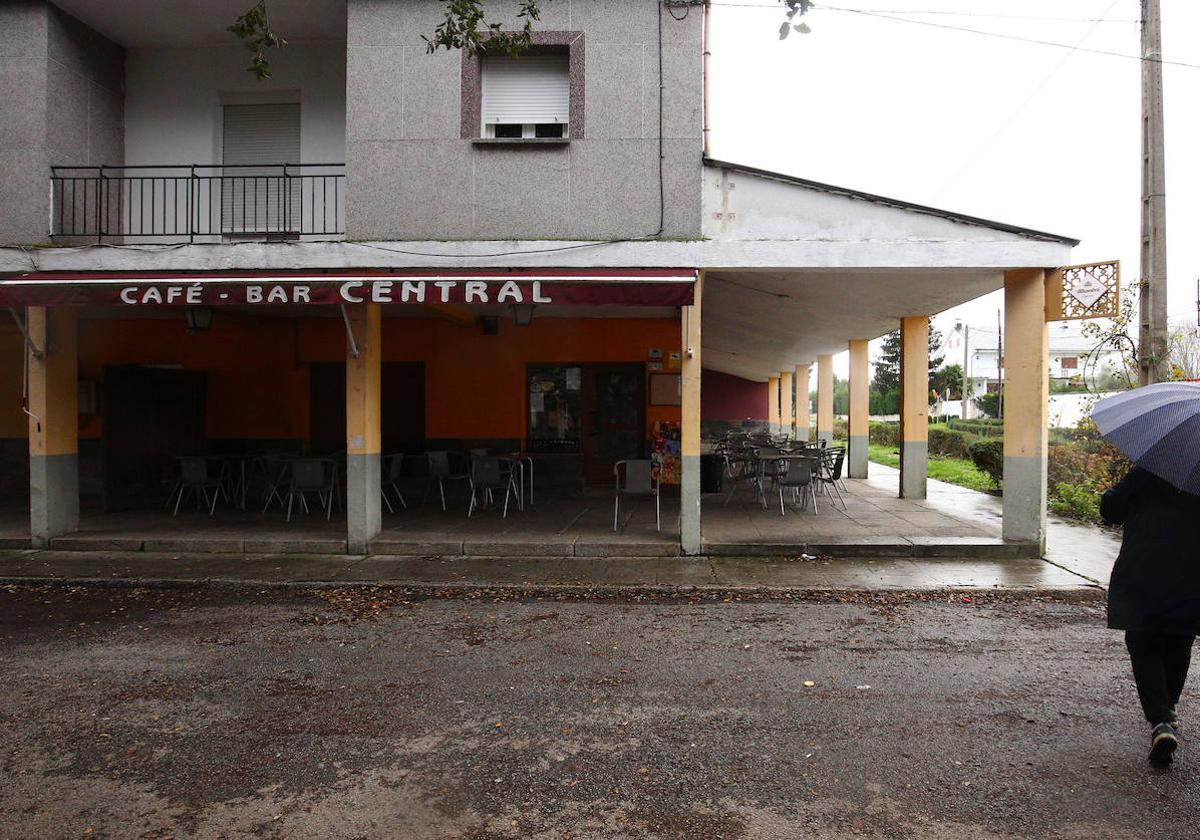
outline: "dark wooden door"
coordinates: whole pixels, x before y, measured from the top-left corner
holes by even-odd
[[[425,387],[424,364],[420,362],[383,363],[381,373],[381,413],[383,454],[404,453],[410,456],[425,449]]]
[[[345,364],[340,363],[315,363],[310,366],[310,421],[309,450],[311,454],[328,455],[344,451],[346,447],[346,387]]]
[[[425,411],[424,364],[419,362],[388,362],[381,366],[381,416],[383,455],[397,452],[412,453],[423,450],[425,437]],[[345,451],[345,410],[346,388],[345,365],[341,363],[318,363],[310,366],[310,446],[313,453],[326,454]]]
[[[584,424],[583,447],[585,477],[590,484],[609,484],[613,478],[613,465],[616,461],[645,457],[645,368],[639,364],[617,365],[590,365],[584,367],[582,396]]]
[[[136,366],[108,366],[104,370],[102,421],[103,506],[110,511],[161,506],[165,501],[175,469],[172,456],[204,453],[206,444],[206,407],[207,387],[206,372]]]

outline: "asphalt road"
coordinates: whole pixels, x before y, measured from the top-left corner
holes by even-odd
[[[660,602],[427,600],[410,603],[395,593],[234,593],[12,588],[0,590],[0,712],[5,743],[0,760],[0,837],[82,837],[715,838],[1183,838],[1200,836],[1200,758],[1186,742],[1174,769],[1157,773],[1144,761],[1147,743],[1119,636],[1104,629],[1102,604],[1083,595],[1064,600],[1036,596],[864,595],[851,600]],[[1181,704],[1184,717],[1194,706],[1194,690]]]

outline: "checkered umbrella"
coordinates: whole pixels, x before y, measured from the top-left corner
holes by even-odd
[[[1200,382],[1166,382],[1135,389],[1097,402],[1092,412],[1092,417],[1104,438],[1142,468],[1164,479],[1183,491],[1200,495]]]

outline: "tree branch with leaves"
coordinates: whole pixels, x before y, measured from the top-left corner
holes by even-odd
[[[227,30],[243,41],[253,54],[251,64],[246,70],[256,75],[257,80],[262,81],[271,77],[270,65],[266,54],[268,49],[286,47],[287,41],[276,35],[271,28],[266,4],[266,0],[261,0],[257,4],[238,17]]]
[[[484,0],[442,0],[445,7],[444,17],[431,34],[421,36],[430,54],[440,50],[464,50],[471,56],[503,53],[515,58],[528,50],[533,42],[534,24],[540,20],[542,3],[550,0],[522,0],[517,16],[519,27],[510,31],[502,21],[489,17],[484,8]],[[251,65],[247,68],[260,82],[272,76],[268,54],[269,49],[285,47],[287,42],[271,29],[266,0],[261,0],[235,20],[226,30],[243,40],[253,54]],[[812,31],[807,24],[797,20],[812,9],[814,0],[780,0],[786,17],[779,30],[780,40],[787,38],[793,31],[806,34]],[[695,0],[661,0],[664,6],[688,6],[696,4]]]

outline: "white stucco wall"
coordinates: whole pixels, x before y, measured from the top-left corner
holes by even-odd
[[[125,163],[129,165],[166,164],[215,164],[221,161],[222,104],[299,101],[301,105],[301,163],[342,163],[345,159],[345,44],[332,42],[301,42],[273,52],[271,59],[273,78],[259,83],[246,69],[250,54],[239,46],[130,50],[127,55],[126,76]]]

